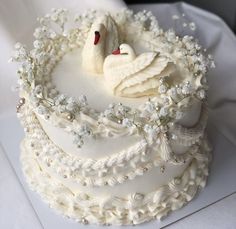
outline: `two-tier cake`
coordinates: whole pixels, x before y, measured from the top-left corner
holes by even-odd
[[[66,10],[59,9],[39,19],[40,27],[35,30],[33,48],[30,52],[21,44],[16,44],[16,52],[13,59],[21,63],[18,71],[20,88],[20,100],[17,106],[17,111],[25,131],[25,137],[21,145],[21,160],[24,173],[31,188],[40,194],[49,205],[63,214],[82,223],[111,224],[125,225],[130,224],[139,224],[155,218],[160,219],[172,211],[180,208],[192,199],[200,188],[204,187],[207,179],[210,156],[210,151],[205,132],[207,117],[206,92],[207,88],[206,75],[210,61],[199,44],[190,36],[178,37],[173,30],[163,31],[152,14],[145,11],[135,14],[127,9],[115,14],[93,11],[89,11],[72,19]]]

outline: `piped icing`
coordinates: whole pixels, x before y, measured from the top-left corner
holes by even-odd
[[[16,44],[16,52],[12,59],[22,63],[18,71],[21,98],[16,108],[27,135],[21,145],[21,161],[26,178],[32,188],[37,191],[50,206],[67,216],[85,224],[89,223],[122,225],[142,223],[155,218],[160,219],[170,212],[183,206],[193,198],[199,189],[205,186],[210,158],[210,149],[205,132],[207,120],[207,108],[206,97],[207,85],[206,76],[211,60],[207,58],[201,46],[190,36],[178,37],[173,30],[164,31],[160,28],[157,21],[150,12],[143,11],[135,14],[127,9],[115,14],[93,11],[77,16],[74,22],[76,26],[67,25],[71,15],[65,10],[59,9],[39,19],[40,27],[36,29],[34,35],[36,39],[32,50],[28,51],[24,45]],[[77,67],[87,73],[87,80],[91,80],[90,75],[102,78],[110,94],[119,98],[127,97],[136,100],[145,101],[135,106],[131,106],[127,103],[108,103],[106,109],[94,109],[87,98],[86,93],[73,97],[61,93],[52,82],[52,74],[57,66],[61,64],[63,58],[74,50],[80,50],[82,62]],[[87,158],[63,149],[53,141],[57,129],[68,134],[68,141],[73,137],[73,144],[80,149],[88,145],[86,140],[115,139],[119,145],[121,137],[135,137],[136,142],[117,152],[113,147],[101,158]],[[56,130],[49,135],[40,120],[53,126]],[[201,115],[193,114],[186,118],[196,103],[200,104],[196,111]],[[145,186],[145,193],[139,190],[149,179],[152,184]],[[131,183],[137,188],[137,192],[130,191]],[[118,194],[124,184],[126,188],[124,192]],[[94,195],[94,190],[99,190],[99,195]],[[155,180],[152,173],[158,171]],[[165,180],[164,184],[158,181]]]

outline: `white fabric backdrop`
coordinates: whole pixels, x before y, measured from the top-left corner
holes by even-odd
[[[196,31],[184,30],[184,33],[192,34],[198,38],[201,44],[205,46],[214,57],[216,64],[216,68],[209,73],[209,104],[211,108],[210,116],[210,120],[218,129],[223,134],[234,144],[236,144],[236,124],[235,120],[236,112],[236,95],[235,91],[236,83],[236,39],[234,35],[221,19],[214,15],[182,3],[177,4],[147,5],[143,6],[152,11],[158,19],[161,26],[168,28],[175,26],[177,30],[183,30],[171,20],[171,15],[177,14],[181,16],[183,12],[186,16],[181,18],[182,22],[189,22],[194,21],[197,26]],[[6,63],[12,52],[14,43],[17,41],[28,44],[32,41],[32,33],[37,17],[49,12],[51,8],[65,7],[73,11],[75,10],[81,12],[90,7],[112,10],[118,10],[126,5],[120,0],[89,0],[85,1],[71,0],[52,0],[43,2],[39,0],[1,0],[0,7],[0,48],[1,52],[0,59],[0,118],[8,115],[14,111],[17,98],[17,93],[10,90],[11,86],[16,85],[15,65]],[[23,210],[30,212],[29,207],[24,207],[23,203],[25,198],[22,193],[15,190],[20,188],[16,178],[14,186],[9,182],[14,175],[11,171],[10,167],[6,166],[7,160],[0,158],[0,168],[6,168],[7,172],[0,173],[0,182],[1,187],[13,187],[6,192],[6,189],[0,189],[0,223],[2,218],[2,210],[1,206],[8,206],[8,203],[13,203],[12,197],[15,199],[16,206],[21,206],[21,208],[16,208],[15,216]],[[135,10],[141,10],[142,6],[139,5],[131,7]],[[15,224],[12,228],[18,228],[19,224]],[[23,196],[18,198],[16,195]],[[24,229],[27,227],[19,227]]]

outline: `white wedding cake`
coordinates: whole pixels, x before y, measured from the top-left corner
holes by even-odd
[[[35,39],[32,50],[27,50],[25,46],[17,43],[13,60],[21,62],[18,72],[20,88],[20,100],[17,106],[17,112],[25,131],[25,137],[21,145],[21,160],[24,174],[31,188],[40,194],[44,201],[62,214],[85,224],[120,225],[139,224],[152,219],[160,219],[172,211],[180,208],[190,201],[206,183],[210,158],[210,149],[205,132],[207,117],[206,91],[207,87],[206,75],[211,59],[207,58],[204,49],[190,36],[178,37],[173,30],[163,31],[152,14],[145,11],[136,13],[126,10],[116,13],[90,11],[75,17],[63,9],[58,9],[39,19],[40,27],[36,28],[34,35]]]

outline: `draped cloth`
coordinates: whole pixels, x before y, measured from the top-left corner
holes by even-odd
[[[208,99],[210,110],[210,115],[209,122],[218,129],[219,132],[233,144],[236,145],[236,123],[235,119],[236,113],[236,37],[223,21],[218,16],[183,3],[170,4],[134,5],[130,7],[136,11],[146,9],[152,11],[157,18],[160,25],[166,29],[174,27],[180,35],[188,34],[194,35],[204,47],[208,49],[209,53],[213,55],[216,64],[216,68],[210,71],[208,75],[209,86]],[[0,121],[5,122],[9,116],[13,116],[18,95],[17,92],[12,92],[11,87],[15,85],[17,80],[16,73],[16,65],[6,63],[11,55],[14,43],[17,41],[31,46],[33,38],[32,34],[33,30],[36,25],[36,18],[49,12],[51,8],[66,8],[71,11],[82,12],[86,9],[90,8],[117,11],[126,6],[122,0],[88,0],[84,1],[74,0],[50,0],[46,1],[32,0],[2,0],[0,6],[0,48],[1,52],[0,59]],[[0,148],[0,168],[5,170],[0,170],[0,187],[5,187],[0,189],[1,217],[5,222],[0,221],[0,228],[42,228],[32,212],[41,209],[40,220],[43,225],[51,225],[51,227],[64,228],[65,223],[62,219],[51,214],[47,210],[44,216],[43,212],[47,208],[38,200],[31,206],[23,191],[17,180],[19,177],[22,182],[22,178],[17,172],[17,176],[13,171],[20,171],[18,158],[10,156],[13,152],[5,150],[5,157],[3,152]],[[18,133],[12,126],[11,135],[11,142],[7,144],[4,133],[0,131],[0,143],[5,147],[10,144],[15,149],[19,147],[13,145],[18,143],[14,136]],[[196,30],[187,29],[190,22],[194,22],[197,26]],[[219,144],[221,140],[212,138],[212,145]],[[173,20],[172,15],[176,15],[181,19]],[[183,23],[187,23],[187,27],[183,28]],[[81,228],[77,225],[69,228]],[[225,153],[229,148],[225,147]],[[6,160],[6,155],[10,160]],[[11,163],[14,167],[9,167]],[[16,150],[16,154],[20,152]]]

